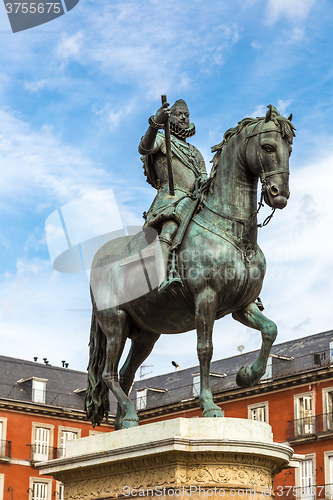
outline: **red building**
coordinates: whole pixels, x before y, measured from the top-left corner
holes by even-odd
[[[83,408],[87,375],[83,372],[74,371],[65,367],[57,367],[44,363],[33,362],[0,356],[0,500],[60,500],[64,498],[62,485],[50,477],[40,475],[35,463],[39,461],[64,456],[68,440],[84,437],[96,432],[109,432],[113,429],[110,422],[94,430],[87,421]]]
[[[237,387],[235,379],[239,368],[253,363],[257,357],[258,351],[243,354],[211,363],[211,384],[215,402],[223,409],[225,417],[251,418],[269,423],[272,427],[275,442],[288,444],[294,448],[296,454],[304,455],[299,469],[290,469],[282,472],[276,477],[274,486],[277,498],[322,499],[333,499],[333,331],[319,334],[273,346],[266,373],[257,386],[244,389]],[[201,416],[198,402],[199,380],[199,367],[191,368],[139,381],[135,383],[131,394],[137,405],[141,422],[146,423],[169,418]]]
[[[258,350],[211,363],[211,384],[215,402],[222,407],[225,417],[250,418],[267,422],[273,427],[274,441],[291,445],[297,454],[303,455],[300,468],[282,471],[275,479],[276,498],[289,499],[333,499],[333,331],[319,334],[273,346],[266,373],[258,385],[244,389],[236,387],[236,375],[240,367],[251,364],[257,358]],[[0,356],[0,429],[1,435],[0,458],[0,500],[61,500],[63,496],[63,487],[50,477],[40,476],[35,466],[36,461],[63,456],[66,452],[66,442],[70,439],[88,436],[95,432],[108,432],[112,429],[113,416],[109,418],[109,423],[95,429],[87,422],[83,409],[86,380],[86,373],[41,363],[26,361]],[[199,384],[199,368],[194,367],[135,382],[131,392],[131,397],[137,406],[141,424],[178,417],[196,417],[201,415],[198,402]],[[111,414],[115,414],[115,399],[111,397]]]

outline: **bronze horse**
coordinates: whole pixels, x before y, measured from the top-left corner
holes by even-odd
[[[86,401],[86,411],[93,424],[100,423],[109,410],[109,388],[118,401],[115,429],[138,426],[138,418],[134,404],[128,396],[136,371],[151,352],[155,343],[161,334],[175,334],[197,329],[197,350],[200,367],[200,390],[199,401],[203,417],[223,417],[222,411],[213,401],[210,385],[210,363],[213,351],[212,336],[214,321],[230,313],[238,321],[261,332],[262,344],[258,359],[251,365],[240,369],[236,377],[237,384],[244,387],[255,385],[264,374],[271,347],[278,333],[275,323],[263,315],[256,302],[262,287],[266,264],[264,255],[257,244],[257,195],[258,177],[262,184],[262,200],[273,209],[285,207],[289,196],[289,161],[295,129],[291,122],[270,105],[266,117],[244,119],[225,133],[223,141],[211,150],[216,152],[206,194],[202,199],[200,208],[192,219],[179,249],[178,267],[182,274],[184,286],[158,294],[157,287],[145,295],[118,305],[100,307],[96,306],[112,296],[127,283],[122,283],[120,268],[112,257],[117,251],[117,243],[111,241],[102,246],[95,255],[91,275],[91,286],[93,307]],[[127,338],[131,338],[131,349],[118,377],[118,365]],[[131,270],[132,284],[136,278],[136,265]]]

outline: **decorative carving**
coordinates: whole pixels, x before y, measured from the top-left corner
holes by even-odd
[[[124,487],[137,490],[145,490],[149,488],[163,487],[170,488],[196,486],[203,488],[219,487],[224,488],[250,488],[259,491],[270,489],[275,472],[284,466],[278,459],[240,453],[199,453],[172,452],[153,457],[146,457],[113,464],[97,466],[90,469],[79,469],[75,471],[63,471],[57,475],[65,483],[65,495],[67,500],[84,500],[103,499],[121,496],[124,492]]]

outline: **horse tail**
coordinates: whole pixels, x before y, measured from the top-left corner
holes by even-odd
[[[90,335],[90,340],[89,344],[90,348],[90,355],[88,369],[88,376],[87,389],[85,399],[85,409],[87,418],[91,420],[93,427],[100,424],[105,416],[107,419],[109,410],[109,390],[102,377],[103,372],[106,360],[106,338],[97,320],[94,310],[92,316]]]

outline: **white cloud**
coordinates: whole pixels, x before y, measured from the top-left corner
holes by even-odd
[[[113,81],[124,83],[132,82],[140,89],[145,88],[149,98],[154,91],[154,96],[170,90],[174,92],[188,87],[189,83],[188,68],[195,64],[203,72],[223,64],[231,47],[239,40],[238,25],[224,21],[225,6],[219,4],[211,11],[200,2],[195,2],[189,10],[185,2],[170,2],[166,4],[153,2],[140,3],[129,1],[124,4],[103,3],[100,9],[89,11],[89,29],[83,21],[79,35],[64,36],[54,51],[61,60],[69,63],[71,59],[78,60],[84,65],[94,65],[98,70],[110,74]],[[223,20],[216,24],[216,18]],[[207,26],[211,27],[208,31]]]
[[[39,259],[32,260],[18,259],[15,273],[5,275],[1,277],[0,303],[0,336],[2,347],[2,352],[10,356],[19,357],[32,360],[33,356],[48,357],[51,363],[59,366],[62,359],[66,359],[72,367],[84,370],[87,362],[88,354],[90,307],[88,282],[85,275],[63,275],[52,271],[50,262]]]
[[[132,113],[134,108],[134,104],[130,103],[122,109],[115,110],[111,104],[106,104],[102,109],[94,111],[99,115],[106,120],[109,125],[111,130],[116,130],[119,126],[122,120]]]
[[[286,111],[287,108],[292,104],[293,100],[291,99],[285,100],[281,100],[280,98],[277,103],[277,108],[282,116],[283,115],[284,115]]]
[[[80,52],[83,45],[84,39],[83,32],[79,31],[71,36],[66,35],[68,34],[63,34],[62,39],[58,45],[55,52],[60,61],[64,65],[71,60],[79,59]]]
[[[62,203],[70,201],[86,194],[91,191],[105,187],[105,183],[110,182],[110,178],[104,170],[98,168],[78,150],[63,143],[53,135],[52,130],[47,125],[38,130],[34,130],[27,124],[6,111],[0,109],[0,117],[3,132],[0,133],[0,160],[2,167],[2,176],[0,186],[0,191],[3,203],[7,200],[18,200],[22,202],[29,199],[32,204],[37,202],[45,207],[47,203],[53,205],[55,201]]]
[[[33,93],[37,92],[44,88],[47,84],[49,82],[45,79],[37,81],[28,81],[24,82],[24,88]]]
[[[252,117],[261,117],[266,115],[267,110],[267,106],[260,104],[254,110],[249,116]]]
[[[266,15],[266,20],[267,24],[275,24],[279,19],[283,17],[287,18],[291,22],[299,21],[304,19],[308,16],[311,9],[315,2],[315,0],[292,0],[294,1],[286,0],[268,0]]]

